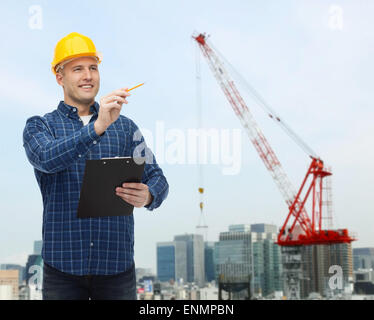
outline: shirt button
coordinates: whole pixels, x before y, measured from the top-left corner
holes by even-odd
[[[91,247],[94,245],[92,241],[90,244]]]
[[[75,108],[73,108],[73,111],[76,112],[78,110]]]
[[[80,157],[81,157],[81,154],[77,155]]]
[[[81,117],[79,120],[80,121],[82,121]]]
[[[93,144],[97,144],[97,141],[95,140],[94,139]]]

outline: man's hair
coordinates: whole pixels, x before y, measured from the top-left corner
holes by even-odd
[[[74,60],[76,58],[71,58],[73,59],[66,60],[62,62],[55,67],[56,73],[60,73],[60,74],[64,75],[63,71],[65,65],[70,62]],[[95,58],[98,63],[99,61],[97,57],[93,57],[91,58]],[[62,72],[59,71],[61,71],[62,69]]]
[[[57,69],[56,68],[56,73],[58,73],[64,76],[65,74],[64,73],[64,69],[65,68],[61,67]]]

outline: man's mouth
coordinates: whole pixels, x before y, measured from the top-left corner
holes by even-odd
[[[80,85],[79,87],[85,90],[91,90],[93,87],[93,85]]]

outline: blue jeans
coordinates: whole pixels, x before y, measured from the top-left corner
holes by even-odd
[[[43,300],[129,300],[137,300],[136,287],[135,264],[128,271],[113,275],[88,275],[80,276],[68,274],[60,271],[44,263],[43,272]]]

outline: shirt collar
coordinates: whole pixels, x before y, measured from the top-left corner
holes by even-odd
[[[64,115],[69,116],[73,114],[76,114],[78,117],[78,108],[67,104],[63,101],[60,101],[59,105],[58,106],[58,110],[62,112]],[[90,113],[92,113],[94,115],[98,114],[100,105],[95,101],[90,107]]]

